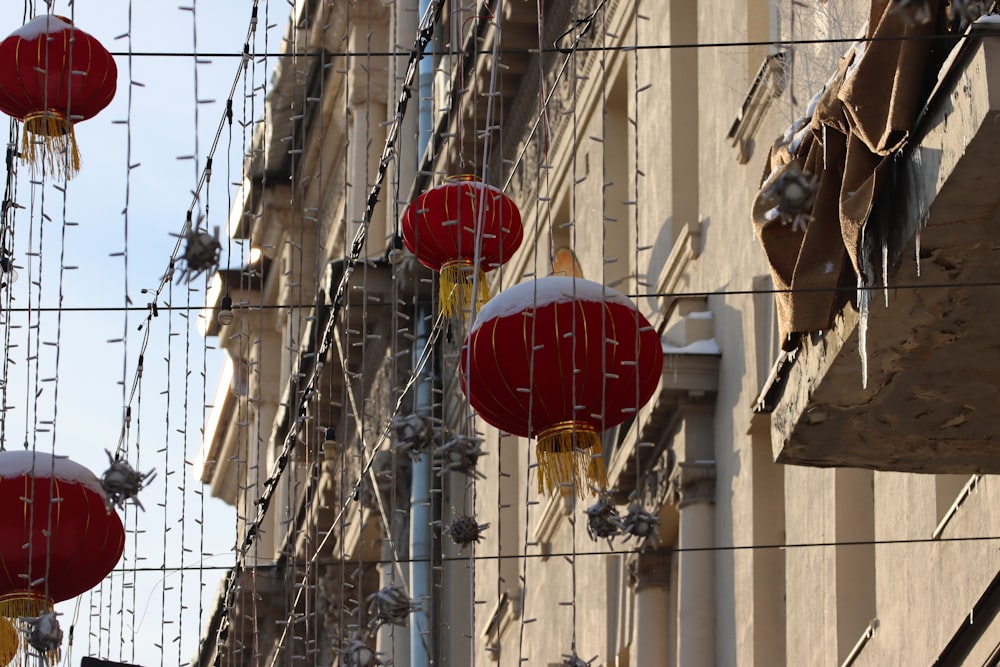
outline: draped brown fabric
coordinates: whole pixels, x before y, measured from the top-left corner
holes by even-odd
[[[873,278],[865,275],[860,256],[862,235],[875,199],[886,180],[892,154],[906,143],[926,93],[927,69],[933,41],[919,38],[937,33],[937,21],[913,24],[902,11],[893,11],[893,0],[872,0],[866,38],[854,44],[817,100],[810,118],[803,119],[771,148],[761,189],[753,203],[752,222],[768,259],[776,289],[793,291],[776,293],[778,319],[785,349],[797,346],[797,334],[827,329],[852,295],[849,287]],[[767,193],[768,186],[796,160],[799,168],[819,178],[810,220],[804,229],[774,215]],[[942,0],[927,0],[930,16],[939,17]]]

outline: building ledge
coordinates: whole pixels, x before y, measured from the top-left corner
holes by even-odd
[[[832,329],[809,337],[764,390],[757,410],[772,410],[771,433],[773,453],[777,462],[815,466],[844,466],[927,473],[1000,473],[1000,437],[993,426],[1000,415],[1000,387],[995,374],[1000,361],[993,316],[1000,308],[1000,245],[998,241],[1000,192],[995,186],[995,156],[1000,150],[1000,40],[975,38],[977,34],[997,34],[997,24],[977,24],[947,67],[921,125],[920,138],[901,156],[893,205],[893,226],[885,255],[876,244],[872,254],[887,266],[875,268],[891,286],[871,291],[867,324],[850,305],[843,310]]]

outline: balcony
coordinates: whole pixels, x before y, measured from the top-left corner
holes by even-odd
[[[777,462],[813,466],[844,466],[926,473],[1000,473],[1000,434],[995,427],[1000,417],[1000,348],[995,317],[1000,310],[1000,224],[997,214],[1000,190],[996,185],[996,157],[1000,152],[1000,40],[1000,23],[978,23],[948,62],[919,130],[919,137],[901,156],[891,216],[896,227],[886,253],[877,262],[890,288],[872,291],[867,326],[850,305],[841,312],[833,329],[815,334],[777,367],[757,404],[758,413],[769,413],[773,453]],[[883,255],[876,241],[872,257]]]

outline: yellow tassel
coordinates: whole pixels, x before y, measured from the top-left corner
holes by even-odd
[[[607,485],[600,434],[591,426],[582,422],[564,421],[545,429],[539,433],[536,448],[539,473],[538,488],[540,494],[553,494],[557,489],[563,496],[575,492],[580,496],[592,494],[595,489],[604,489]]]
[[[41,594],[27,591],[0,596],[0,665],[26,665],[30,663],[26,659],[28,648],[17,628],[21,618],[33,618],[52,611],[54,606],[51,600]],[[58,648],[45,654],[49,665],[56,665],[61,659],[61,649]]]
[[[439,295],[441,312],[447,317],[470,309],[472,305],[474,281],[478,285],[476,292],[476,305],[478,311],[491,297],[484,273],[480,271],[476,272],[471,261],[465,259],[461,259],[443,264],[439,273]]]
[[[58,178],[72,179],[79,171],[81,162],[73,124],[57,112],[49,111],[30,114],[25,117],[22,138],[22,159],[36,169],[46,166],[48,171]]]
[[[20,638],[19,634],[12,623],[7,618],[0,618],[0,665],[8,665],[15,661],[20,643]]]
[[[26,591],[0,596],[0,616],[7,618],[35,617],[53,610],[53,603],[43,595]]]

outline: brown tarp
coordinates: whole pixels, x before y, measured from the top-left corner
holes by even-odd
[[[752,217],[758,239],[767,255],[776,289],[793,291],[776,293],[777,313],[785,350],[797,346],[798,334],[829,329],[835,316],[853,295],[849,288],[856,285],[859,277],[868,284],[860,258],[862,233],[876,197],[887,176],[892,154],[906,142],[926,93],[927,69],[934,40],[920,38],[937,33],[938,20],[923,24],[912,22],[903,11],[893,10],[894,0],[872,0],[866,37],[855,44],[842,59],[839,68],[817,100],[812,116],[801,121],[799,133],[792,130],[771,148],[761,189],[753,203]],[[803,170],[819,178],[810,220],[804,229],[768,212],[774,205],[766,196],[769,185],[796,159]],[[941,0],[926,1],[931,17],[939,17]]]

